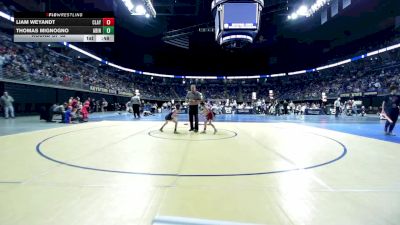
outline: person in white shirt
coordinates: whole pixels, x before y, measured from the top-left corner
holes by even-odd
[[[299,104],[296,106],[295,113],[297,116],[301,111],[301,104]]]
[[[162,109],[163,111],[167,110],[167,102],[164,102],[162,105]]]
[[[232,114],[235,114],[236,112],[237,107],[237,103],[235,99],[232,104]]]
[[[107,111],[108,103],[105,99],[106,98],[102,98],[101,105],[101,112],[106,112]]]
[[[131,113],[133,113],[133,110],[131,101],[128,101],[126,104],[126,112]]]
[[[262,103],[260,99],[258,99],[256,103],[256,109],[258,113],[261,113],[261,107]]]
[[[334,103],[335,111],[335,117],[338,117],[340,112],[340,105],[341,107],[340,99],[341,101],[340,96],[338,99],[337,97],[337,101],[336,99]]]
[[[0,99],[0,103],[4,109],[4,114],[6,119],[8,119],[10,115],[12,117],[10,118],[15,118],[14,111],[13,103],[14,101],[13,97],[8,94],[8,92],[4,92],[4,94]]]
[[[307,110],[307,105],[305,104],[303,104],[301,108],[301,115],[304,115],[305,113],[306,108]]]
[[[352,110],[352,114],[353,112],[357,117],[358,113],[358,109],[357,102],[353,100]]]
[[[295,104],[292,102],[294,101],[290,101],[289,106],[289,110],[290,114],[294,113],[295,108]]]

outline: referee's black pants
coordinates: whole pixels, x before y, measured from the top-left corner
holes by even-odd
[[[389,132],[391,133],[393,131],[399,116],[399,111],[398,109],[395,109],[390,111],[389,112],[388,114],[387,112],[387,116],[394,122],[392,123],[388,123],[390,122],[386,121],[385,128],[385,132]]]
[[[199,130],[198,121],[198,105],[189,105],[189,114],[190,126],[190,130],[194,130],[198,131]],[[193,119],[195,123],[193,127]]]
[[[133,112],[135,119],[136,117],[140,118],[140,105],[138,104],[132,104]]]
[[[340,113],[340,107],[335,107],[335,117],[338,117]]]

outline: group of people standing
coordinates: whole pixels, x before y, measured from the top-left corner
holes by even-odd
[[[395,126],[397,122],[400,112],[400,97],[398,94],[398,88],[396,85],[392,85],[389,87],[390,95],[386,96],[382,104],[380,115],[386,122],[384,128],[385,135],[394,136],[396,135],[393,132]],[[352,99],[346,102],[342,106],[340,97],[335,100],[334,104],[335,110],[335,117],[339,116],[340,112],[345,112],[349,116],[351,116],[353,112],[357,115],[357,108],[355,103]],[[361,115],[365,115],[365,108],[363,105],[361,108]]]
[[[357,102],[353,99],[350,99],[342,104],[341,102],[341,98],[339,97],[334,101],[335,117],[338,117],[340,113],[343,113],[347,115],[348,116],[352,116],[353,114],[357,115],[359,114]],[[361,106],[360,111],[361,116],[363,116],[367,113],[366,112],[365,106]]]
[[[189,115],[190,127],[189,131],[192,131],[196,133],[199,131],[199,116],[198,118],[199,110],[199,104],[202,109],[202,113],[205,119],[204,124],[204,130],[200,133],[206,133],[207,124],[213,127],[214,131],[214,135],[218,131],[212,122],[215,116],[210,106],[204,103],[202,93],[196,90],[196,86],[192,84],[186,96],[186,100],[188,104],[189,108]],[[175,124],[174,133],[178,134],[177,128],[178,122],[177,117],[180,109],[180,105],[178,103],[173,110],[165,117],[165,122],[160,129],[162,133],[164,128],[169,122],[173,122]]]
[[[186,104],[188,105],[190,130],[196,133],[199,131],[199,106],[202,111],[201,113],[204,115],[204,130],[200,133],[205,133],[208,125],[213,126],[214,134],[218,131],[212,122],[215,117],[212,107],[204,102],[203,94],[196,90],[196,85],[191,85],[190,89],[187,93],[186,98]],[[88,121],[89,112],[91,111],[91,103],[94,100],[89,98],[82,103],[78,97],[75,98],[71,97],[68,102],[61,105],[54,104],[50,110],[49,120],[52,121],[53,114],[62,114],[62,122],[69,123],[77,119],[82,122]],[[389,89],[390,91],[390,95],[386,96],[382,104],[381,116],[387,120],[384,128],[385,134],[393,136],[393,131],[400,113],[400,97],[398,94],[398,87],[393,85]],[[4,114],[6,119],[15,117],[13,104],[15,99],[7,93],[9,92],[4,92],[0,99],[0,104],[4,110]],[[177,104],[171,107],[171,110],[165,118],[165,122],[160,129],[162,133],[164,128],[169,122],[173,122],[175,125],[174,133],[177,133],[178,116],[181,106]],[[140,118],[140,107],[141,103],[140,94],[136,93],[127,104],[127,110],[132,111],[135,118]],[[347,110],[349,108],[342,108],[350,105],[351,112],[355,109],[353,100],[349,100],[343,105],[339,97],[334,103],[335,112],[335,116],[338,117],[340,112]],[[285,108],[291,111],[300,110],[291,102],[284,102]],[[104,98],[101,102],[102,110],[104,113],[107,103]],[[260,109],[262,105],[258,103],[257,108]],[[275,106],[271,104],[271,108]],[[362,108],[361,112],[365,112]]]
[[[55,103],[49,108],[43,105],[40,109],[40,120],[44,120],[47,122],[57,122],[53,120],[54,115],[60,115],[61,119],[60,123],[65,123],[69,124],[71,123],[88,122],[89,118],[89,114],[91,111],[91,98],[87,98],[85,101],[81,101],[80,97],[70,97],[68,101],[67,101],[62,104]]]

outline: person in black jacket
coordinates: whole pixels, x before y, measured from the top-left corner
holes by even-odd
[[[397,86],[392,86],[388,89],[390,90],[390,95],[386,96],[385,99],[382,104],[382,115],[387,118],[385,119],[387,120],[384,128],[385,130],[385,134],[387,135],[396,136],[393,132],[393,130],[397,122],[400,111],[400,96],[397,94],[398,88]]]

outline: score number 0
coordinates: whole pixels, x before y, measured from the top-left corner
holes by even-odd
[[[103,18],[103,34],[114,34],[114,18]]]
[[[114,21],[115,23],[114,19],[115,18],[103,18],[103,26],[114,26]]]

